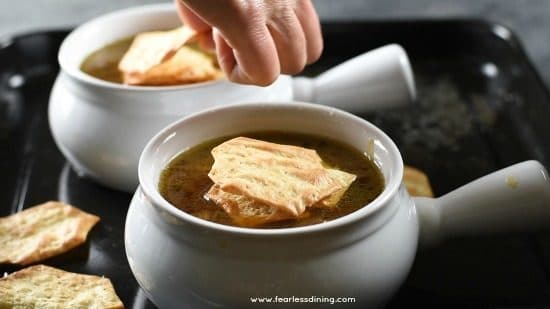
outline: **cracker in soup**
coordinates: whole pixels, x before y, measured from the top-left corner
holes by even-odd
[[[269,205],[262,203],[245,196],[226,192],[220,189],[219,185],[213,185],[206,194],[205,197],[223,208],[228,215],[237,223],[242,226],[255,226],[264,224],[270,222],[295,218],[295,215],[284,208],[273,207]]]
[[[328,198],[333,194],[342,195],[341,191],[349,186],[355,179],[355,175],[325,167],[321,159],[315,151],[301,147],[272,143],[245,137],[238,137],[223,143],[212,150],[214,163],[208,175],[219,188],[219,190],[244,197],[262,205],[272,207],[273,220],[278,219],[284,214],[295,218],[301,215],[307,207],[311,206]],[[249,205],[239,207],[239,208],[248,207]]]
[[[175,85],[201,82],[218,79],[224,75],[216,65],[214,59],[203,52],[199,51],[187,46],[183,46],[178,49],[172,57],[142,73],[138,72],[123,73],[123,80],[125,84],[140,85]]]
[[[243,132],[239,135],[225,136],[203,142],[184,151],[172,159],[162,171],[158,186],[160,194],[175,207],[193,216],[216,223],[232,226],[255,228],[291,228],[318,224],[336,219],[368,206],[384,190],[384,178],[375,162],[363,152],[345,143],[321,136],[284,131],[257,131],[253,132]],[[223,191],[218,183],[207,176],[215,162],[211,152],[218,146],[239,136],[264,141],[254,146],[264,158],[277,153],[277,160],[292,158],[297,154],[308,158],[300,164],[325,168],[334,171],[332,176],[347,175],[341,178],[335,177],[341,188],[325,198],[305,207],[305,211],[298,216],[289,211],[285,212],[285,208],[278,208],[254,199],[246,195]],[[287,146],[280,149],[268,144],[266,149],[264,142]]]
[[[114,309],[125,307],[117,295],[109,278],[68,272],[44,265],[35,265],[13,273],[0,279],[0,308],[107,308]]]
[[[0,218],[0,263],[27,265],[65,252],[84,243],[91,228],[101,219],[97,216],[90,214],[70,205],[55,201],[51,201],[30,208],[7,217]]]
[[[340,184],[341,188],[316,204],[311,205],[313,206],[322,207],[335,207],[341,199],[342,197],[356,178],[356,175],[340,171],[335,169],[331,169],[330,171],[333,176]]]
[[[214,58],[202,51],[185,45],[193,40],[196,33],[188,27],[183,26],[170,31],[160,31],[141,33],[136,36],[128,50],[119,62],[118,68],[122,74],[122,83],[133,85],[148,85],[153,86],[187,84],[217,79],[223,76]]]
[[[136,35],[129,49],[125,54],[119,63],[119,69],[123,72],[129,74],[143,74],[155,66],[165,61],[175,54],[177,50],[190,40],[196,34],[191,28],[184,26],[168,31],[158,31],[146,32]]]

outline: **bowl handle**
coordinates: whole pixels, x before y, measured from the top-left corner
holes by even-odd
[[[407,55],[404,49],[398,44],[390,44],[357,56],[338,65],[314,78],[300,77],[293,78],[293,98],[297,101],[313,102],[336,107],[352,112],[361,112],[381,108],[387,108],[405,105],[415,100],[416,92],[413,72]]]
[[[445,238],[502,233],[535,231],[544,227],[550,228],[550,180],[547,170],[537,161],[532,160],[516,164],[480,178],[457,189],[439,198],[414,198],[420,226],[420,243],[426,245],[435,244]]]

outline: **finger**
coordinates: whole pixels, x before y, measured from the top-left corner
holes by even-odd
[[[214,28],[213,33],[213,38],[215,45],[216,53],[218,60],[219,65],[221,69],[225,72],[228,77],[230,77],[231,73],[234,69],[236,65],[236,61],[235,57],[233,53],[233,49],[228,45],[226,41],[218,30]]]
[[[264,50],[252,55],[249,51],[241,52],[235,48],[231,47],[231,43],[228,43],[224,36],[216,27],[214,30],[214,40],[216,44],[217,57],[221,67],[231,81],[244,84],[253,84],[266,86],[272,83],[279,75],[279,69],[276,51],[273,43],[271,55],[275,58],[266,57]]]
[[[279,61],[275,44],[266,25],[266,20],[261,7],[257,1],[227,1],[228,6],[223,10],[213,10],[207,5],[207,1],[198,0],[185,2],[209,24],[218,29],[227,46],[222,45],[225,53],[225,47],[232,48],[236,63],[231,71],[226,71],[228,78],[235,82],[250,84],[269,85],[275,80],[280,73]],[[218,35],[214,35],[216,43],[220,42]]]
[[[238,82],[256,84],[266,86],[274,82],[280,73],[280,66],[276,46],[270,33],[266,25],[264,24],[255,29],[250,29],[244,34],[229,33],[228,35],[224,35],[227,39],[228,44],[233,47],[233,51],[237,64],[233,70],[232,75],[234,81]]]
[[[215,43],[213,39],[213,35],[211,30],[208,30],[210,31],[200,33],[197,35],[197,39],[201,48],[208,51],[215,51]]]
[[[312,3],[310,0],[298,0],[296,4],[295,12],[303,30],[305,37],[307,53],[307,64],[310,64],[318,60],[322,53],[323,49],[323,41],[321,28],[318,16]]]
[[[175,2],[178,14],[184,25],[188,25],[196,31],[199,32],[211,31],[211,27],[205,22],[189,8],[180,0],[175,0]]]
[[[268,28],[272,36],[275,43],[279,59],[281,73],[294,74],[301,72],[305,66],[307,60],[306,39],[301,25],[294,11],[290,8],[281,12],[282,11],[277,11],[275,16],[272,16],[268,24]]]

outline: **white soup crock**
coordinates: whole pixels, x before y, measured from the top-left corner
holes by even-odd
[[[286,103],[252,103],[219,107],[190,116],[170,125],[151,139],[142,153],[139,164],[140,185],[131,202],[127,216],[125,230],[125,247],[130,267],[140,285],[151,300],[160,308],[205,307],[220,307],[235,308],[252,306],[250,298],[259,297],[308,298],[313,297],[354,297],[356,307],[375,308],[384,305],[405,280],[413,261],[418,243],[435,244],[443,238],[541,227],[550,223],[550,184],[546,170],[536,161],[523,162],[479,179],[439,198],[411,198],[402,184],[403,162],[398,148],[384,132],[365,120],[337,109],[316,104],[290,102]],[[380,169],[385,179],[385,189],[374,201],[353,213],[328,222],[304,227],[277,229],[256,229],[227,226],[196,218],[174,207],[159,194],[157,188],[161,171],[178,154],[204,141],[223,136],[261,130],[277,130],[318,135],[338,140],[370,154]],[[303,303],[285,303],[298,306]]]
[[[137,7],[110,13],[92,20],[76,28],[62,43],[58,56],[61,70],[51,92],[49,106],[49,122],[54,139],[59,148],[79,175],[90,177],[102,184],[115,189],[133,192],[138,185],[137,168],[140,153],[148,140],[163,127],[180,118],[208,108],[237,102],[303,100],[330,105],[353,111],[363,111],[375,108],[406,104],[415,98],[415,89],[412,71],[405,51],[397,44],[386,46],[354,58],[314,78],[294,78],[282,75],[272,85],[265,87],[239,85],[223,80],[188,85],[155,87],[122,85],[97,79],[79,70],[81,63],[92,52],[114,41],[131,36],[139,32],[176,27],[181,24],[172,3]]]

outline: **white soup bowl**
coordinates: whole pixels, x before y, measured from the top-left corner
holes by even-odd
[[[371,109],[407,104],[415,98],[415,89],[412,70],[405,51],[398,45],[392,44],[358,56],[314,78],[293,78],[282,74],[272,85],[265,87],[240,85],[224,80],[177,86],[133,86],[118,84],[97,79],[80,70],[81,63],[88,55],[108,44],[144,31],[173,28],[181,24],[172,3],[131,8],[103,15],[80,26],[68,35],[61,45],[58,57],[61,69],[50,95],[49,108],[49,122],[55,142],[78,174],[89,177],[108,187],[133,193],[138,183],[137,170],[139,155],[148,140],[163,127],[180,118],[208,108],[239,102],[304,100],[333,105],[352,111],[363,111]]]
[[[363,308],[373,308],[384,304],[396,291],[405,279],[413,262],[418,243],[435,244],[443,238],[532,229],[550,224],[550,183],[545,168],[536,161],[523,162],[481,178],[439,198],[411,198],[402,183],[403,163],[399,150],[387,135],[369,122],[341,110],[316,104],[290,102],[286,103],[252,103],[220,107],[199,113],[171,124],[151,139],[142,153],[139,164],[140,185],[131,201],[125,225],[125,247],[130,267],[137,280],[150,299],[161,308],[216,306],[232,308],[251,306],[252,297],[353,297],[357,305]],[[200,143],[217,137],[262,130],[272,130],[312,134],[338,140],[372,156],[385,178],[385,189],[375,200],[355,212],[328,222],[304,227],[273,229],[258,229],[227,226],[199,219],[173,206],[160,195],[158,187],[160,173],[176,155]]]

